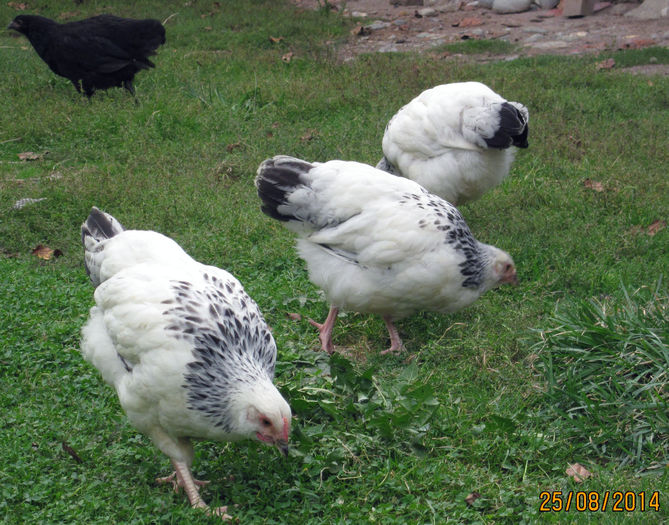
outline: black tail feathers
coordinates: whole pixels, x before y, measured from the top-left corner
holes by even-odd
[[[523,148],[528,148],[528,135],[529,129],[527,119],[527,114],[522,111],[513,103],[505,102],[501,104],[499,113],[500,115],[500,123],[498,128],[494,135],[490,138],[485,140],[486,144],[491,148],[503,149],[512,146]]]
[[[278,210],[279,206],[287,204],[287,195],[291,193],[299,186],[305,184],[304,175],[309,171],[314,168],[313,164],[293,157],[285,156],[276,156],[262,162],[258,169],[257,176],[255,180],[258,194],[263,203],[261,209],[263,213],[279,221],[288,221],[296,218],[291,215]]]
[[[98,241],[111,238],[124,230],[123,226],[112,216],[100,210],[96,207],[93,207],[88,217],[81,227],[82,242],[86,247],[86,238],[90,237]]]

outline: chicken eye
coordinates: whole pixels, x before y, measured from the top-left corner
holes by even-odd
[[[267,427],[271,426],[271,422],[266,418],[262,418],[261,420],[261,424],[266,427]]]

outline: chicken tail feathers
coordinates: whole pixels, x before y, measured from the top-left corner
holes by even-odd
[[[262,162],[258,170],[255,182],[258,194],[262,202],[261,210],[267,215],[280,221],[304,220],[294,214],[295,210],[289,202],[289,196],[300,187],[309,185],[304,176],[315,166],[307,162],[290,156],[276,156]]]
[[[93,207],[87,219],[82,225],[82,242],[85,247],[89,236],[98,243],[102,240],[111,238],[124,230],[123,226],[111,215],[101,211],[97,207]]]
[[[81,237],[85,252],[84,259],[85,268],[88,276],[96,287],[100,282],[100,278],[99,274],[100,266],[99,257],[95,257],[103,248],[102,241],[109,239],[124,231],[123,226],[112,216],[100,210],[96,207],[93,207],[88,217],[81,227]]]
[[[505,102],[501,104],[499,112],[500,123],[498,128],[493,136],[485,139],[487,146],[491,148],[503,149],[512,146],[523,148],[529,147],[527,141],[529,129],[528,124],[528,110],[521,104],[513,102]]]
[[[384,155],[382,159],[377,163],[376,168],[391,174],[401,176],[399,170],[389,161],[385,155]]]

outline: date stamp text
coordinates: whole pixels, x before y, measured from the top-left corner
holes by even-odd
[[[613,491],[600,492],[596,491],[570,491],[566,492],[558,491],[550,492],[544,491],[539,494],[540,502],[540,512],[568,512],[572,510],[579,512],[642,512],[651,511],[660,512],[660,491],[649,492]]]

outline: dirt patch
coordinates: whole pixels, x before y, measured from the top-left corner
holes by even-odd
[[[669,47],[669,17],[643,20],[623,15],[640,4],[599,2],[595,7],[596,12],[589,16],[578,18],[564,17],[560,8],[543,11],[536,6],[530,11],[512,14],[499,14],[468,1],[451,0],[446,8],[405,5],[394,6],[389,0],[360,0],[332,1],[327,3],[345,16],[355,16],[360,24],[349,37],[347,43],[338,50],[340,58],[346,60],[360,53],[375,52],[397,52],[435,49],[442,45],[472,39],[497,39],[507,41],[517,46],[509,58],[547,54],[571,55],[622,49],[656,46]],[[324,0],[293,0],[295,4],[306,9],[323,9]],[[661,65],[646,68],[652,71],[662,71]],[[473,58],[484,61],[492,59],[484,55]]]

